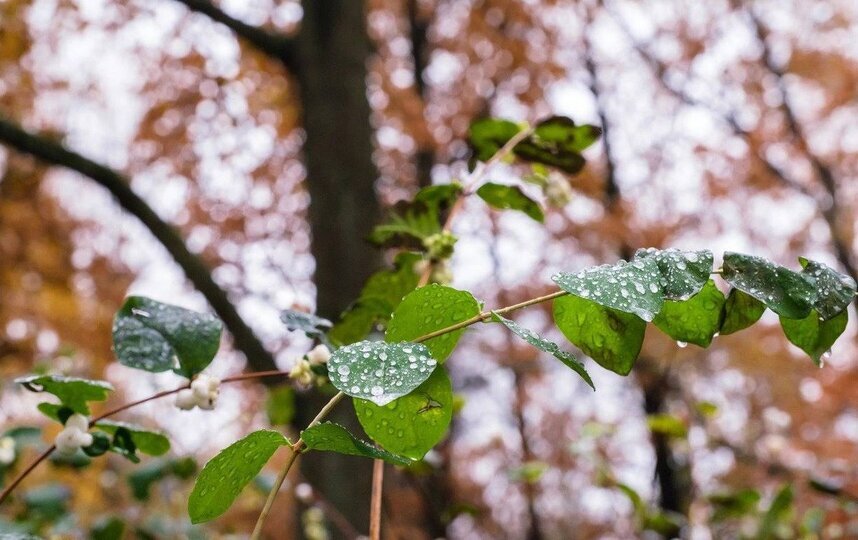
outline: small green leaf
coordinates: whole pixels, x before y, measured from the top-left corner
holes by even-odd
[[[710,250],[688,251],[683,251],[676,249],[657,250],[652,248],[638,250],[635,255],[635,260],[650,257],[655,259],[661,276],[660,283],[665,299],[677,301],[686,300],[698,293],[706,284],[709,280],[713,265],[713,255]]]
[[[713,522],[719,522],[727,519],[743,517],[747,515],[751,515],[755,513],[761,497],[758,491],[751,489],[745,489],[735,492],[716,493],[708,496],[709,501],[712,505],[715,511],[712,517]]]
[[[721,335],[728,335],[744,329],[752,325],[759,320],[767,308],[762,302],[738,289],[732,288],[729,294],[724,307],[724,314],[720,332]]]
[[[413,340],[435,331],[443,329],[476,316],[480,311],[479,303],[470,293],[449,287],[436,284],[430,284],[413,291],[403,298],[391,317],[386,334],[386,341],[392,342]],[[443,363],[452,352],[465,329],[460,329],[428,340],[424,342],[434,359]]]
[[[112,442],[106,433],[96,431],[91,433],[93,437],[93,442],[88,446],[81,449],[88,457],[96,457],[102,455],[111,450]]]
[[[115,353],[119,362],[127,366],[152,372],[171,370],[190,378],[207,367],[214,357],[219,347],[222,323],[213,316],[158,302],[144,297],[132,296],[127,298],[125,303],[116,315],[113,325],[113,339]]]
[[[537,124],[532,135],[517,145],[514,150],[515,155],[524,160],[552,166],[570,174],[574,174],[580,171],[585,165],[585,158],[579,153],[595,142],[601,134],[601,129],[595,126],[587,125],[577,126],[572,119],[560,116],[553,116]]]
[[[704,348],[710,345],[713,337],[719,330],[725,298],[713,281],[709,280],[700,292],[685,301],[666,301],[661,311],[656,317],[652,323],[676,341],[694,344]]]
[[[471,125],[469,132],[469,141],[474,153],[474,159],[485,162],[492,158],[506,143],[522,130],[522,126],[514,122],[508,120],[492,118],[485,118],[474,121]]]
[[[380,270],[370,277],[362,290],[360,297],[343,315],[340,320],[328,334],[330,339],[338,345],[346,345],[366,338],[375,324],[386,322],[405,296],[417,287],[419,277],[415,271],[415,265],[423,259],[420,253],[403,252],[397,255],[393,269]]]
[[[647,416],[647,423],[651,432],[675,438],[686,438],[688,429],[685,423],[677,417],[669,414],[653,414]]]
[[[310,450],[329,451],[343,454],[383,460],[396,465],[407,465],[413,462],[410,459],[376,448],[370,444],[356,438],[343,427],[337,424],[326,422],[311,427],[301,432],[301,438]]]
[[[815,280],[818,296],[813,306],[820,316],[825,321],[832,319],[845,310],[854,299],[858,289],[853,278],[844,274],[840,273],[821,263],[803,258],[799,258],[803,268],[802,273],[809,276]]]
[[[508,473],[509,478],[513,481],[529,484],[537,484],[549,467],[547,463],[540,461],[528,461],[515,468],[511,469]]]
[[[536,221],[540,223],[544,221],[544,214],[538,203],[533,200],[523,193],[519,187],[492,183],[485,183],[477,190],[476,194],[481,198],[490,206],[497,209],[509,209],[521,211]]]
[[[94,427],[114,436],[119,428],[123,428],[127,430],[137,450],[148,455],[157,456],[165,454],[170,448],[170,444],[169,440],[163,433],[152,431],[137,425],[123,422],[107,420],[99,420]]]
[[[328,320],[309,313],[288,309],[282,311],[280,316],[281,320],[290,331],[300,331],[312,339],[320,339],[324,340],[326,336],[326,332],[332,328],[333,323]]]
[[[654,256],[635,259],[630,263],[622,261],[614,265],[605,265],[589,268],[576,274],[566,273],[557,274],[551,278],[563,289],[570,294],[609,308],[636,315],[646,321],[651,321],[663,306],[663,294],[660,282],[661,274]]]
[[[803,319],[808,315],[817,297],[814,278],[807,275],[798,273],[777,265],[763,258],[729,252],[724,254],[723,271],[722,277],[734,287],[756,298],[777,314],[788,318]]]
[[[429,204],[435,204],[442,208],[445,208],[452,205],[453,203],[463,191],[463,187],[461,183],[456,182],[452,182],[448,184],[440,184],[423,187],[415,196],[415,200]]]
[[[781,524],[787,521],[793,502],[793,492],[790,485],[785,485],[775,496],[762,519],[756,537],[757,540],[768,540],[778,538],[777,532]]]
[[[555,343],[544,338],[532,331],[519,325],[515,322],[505,318],[493,311],[492,314],[494,320],[502,323],[510,330],[518,336],[533,346],[552,355],[568,367],[581,376],[588,385],[595,390],[592,380],[581,362],[576,359],[572,354],[564,351]]]
[[[363,341],[343,347],[335,351],[328,363],[330,381],[339,390],[350,396],[362,399],[367,399],[379,405],[384,405],[410,392],[422,384],[431,374],[437,364],[426,346],[409,342],[391,343]]]
[[[80,414],[89,415],[88,401],[102,401],[106,399],[109,393],[114,390],[113,386],[108,382],[56,375],[33,375],[15,379],[16,383],[21,384],[30,391],[39,392],[47,392],[57,397],[67,407]]]
[[[384,448],[396,454],[419,460],[443,438],[446,433],[452,418],[453,404],[452,384],[444,368],[438,366],[430,377],[412,392],[383,406],[379,406],[369,401],[358,399],[354,400],[354,407],[359,420],[367,435]]]
[[[557,326],[569,340],[603,367],[621,375],[626,375],[630,372],[641,349],[647,324],[635,315],[602,306],[586,299],[575,296],[564,296],[554,300],[554,319]]]
[[[279,432],[268,430],[261,430],[252,433],[230,445],[206,464],[196,481],[188,502],[189,515],[193,523],[199,523],[211,520],[223,514],[232,504],[244,487],[257,476],[264,466],[279,447],[289,445],[289,441]]]
[[[807,353],[817,365],[821,365],[821,359],[831,348],[837,339],[845,330],[848,320],[848,311],[843,311],[832,319],[825,320],[814,310],[804,319],[793,319],[781,317],[780,322],[785,334],[789,341]]]
[[[139,463],[140,459],[136,453],[137,448],[130,430],[129,430],[123,426],[117,426],[113,434],[113,438],[111,442],[110,450],[123,456],[134,463]]]
[[[43,414],[49,418],[57,421],[63,424],[75,411],[68,407],[61,405],[45,402],[37,405],[37,409]]]
[[[269,421],[272,425],[286,425],[290,424],[295,414],[295,393],[292,387],[288,385],[284,385],[276,388],[269,389],[268,397],[266,403],[266,410]]]

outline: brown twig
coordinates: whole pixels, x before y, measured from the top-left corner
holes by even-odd
[[[384,461],[377,459],[374,462],[372,480],[372,489],[369,528],[369,534],[370,540],[380,540],[382,500],[384,472]]]

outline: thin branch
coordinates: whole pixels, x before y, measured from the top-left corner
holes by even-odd
[[[369,534],[370,540],[380,540],[381,529],[382,498],[384,474],[384,461],[376,458],[373,465],[371,502],[369,526]]]
[[[130,180],[118,172],[74,152],[47,136],[30,133],[9,120],[0,111],[0,143],[53,165],[65,167],[88,177],[108,190],[122,208],[139,219],[179,265],[187,277],[204,297],[232,335],[235,348],[243,352],[254,371],[265,371],[275,369],[276,364],[272,355],[242,318],[230,300],[227,293],[214,280],[209,269],[198,256],[192,253],[176,230],[169,224],[162,220],[150,206],[130,188]]]
[[[296,46],[294,40],[287,36],[245,23],[231,16],[208,0],[174,0],[187,7],[190,11],[204,15],[216,22],[223,24],[249,43],[265,54],[281,62],[289,70],[296,72],[300,67],[295,50]]]

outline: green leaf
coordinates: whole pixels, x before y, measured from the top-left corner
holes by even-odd
[[[492,314],[494,320],[502,323],[510,330],[518,336],[533,346],[552,355],[568,367],[581,376],[588,385],[595,390],[592,380],[581,362],[576,359],[572,354],[564,351],[555,343],[544,338],[532,331],[519,325],[515,322],[505,318],[493,311]]]
[[[506,143],[522,130],[522,126],[514,122],[508,120],[491,118],[485,118],[474,121],[471,125],[469,132],[469,141],[474,153],[474,159],[485,162],[492,158]]]
[[[330,381],[335,387],[349,396],[369,400],[379,405],[384,405],[410,392],[422,384],[431,374],[437,364],[426,345],[411,343],[389,343],[364,341],[343,347],[335,351],[328,363]]]
[[[337,424],[326,422],[311,427],[301,432],[301,438],[310,450],[329,451],[343,454],[383,460],[396,465],[407,465],[413,462],[410,459],[376,448],[370,444],[356,438],[343,427]]]
[[[814,310],[804,319],[793,319],[781,317],[780,322],[785,334],[789,341],[807,353],[817,365],[821,365],[821,359],[831,348],[837,339],[845,330],[848,320],[848,311],[843,311],[832,319],[825,320]]]
[[[134,463],[139,463],[140,459],[136,453],[137,448],[130,430],[129,430],[123,426],[117,426],[113,434],[113,438],[111,442],[110,449],[112,451],[123,456]]]
[[[761,318],[766,309],[765,304],[738,289],[734,288],[730,291],[724,307],[724,314],[720,332],[721,335],[728,335],[744,329],[752,325]]]
[[[43,414],[49,418],[57,421],[63,424],[75,411],[68,407],[61,405],[45,402],[37,405],[37,409]]]
[[[463,191],[463,185],[457,182],[452,182],[448,184],[440,184],[422,187],[415,196],[415,200],[425,203],[439,205],[440,208],[445,208],[451,205]]]
[[[651,321],[663,306],[663,294],[661,284],[661,275],[655,257],[646,257],[633,260],[630,264],[623,260],[614,265],[604,265],[587,269],[576,274],[560,273],[552,277],[559,287],[570,294],[609,308],[636,315],[646,321]]]
[[[369,238],[371,242],[384,247],[391,247],[410,248],[422,250],[424,240],[429,237],[442,231],[442,216],[458,197],[462,190],[462,186],[457,183],[443,185],[429,186],[420,190],[412,201],[400,201],[393,206],[385,222],[375,227]]]
[[[125,524],[122,520],[115,516],[111,516],[100,519],[91,528],[89,536],[90,540],[122,540],[125,529]]]
[[[803,268],[802,273],[811,277],[816,283],[818,296],[813,306],[820,316],[825,321],[832,319],[845,310],[854,299],[857,291],[855,280],[849,276],[838,272],[821,263],[803,258],[799,258]]]
[[[710,345],[714,335],[719,331],[725,298],[713,281],[709,280],[700,292],[685,301],[666,301],[661,311],[656,317],[653,322],[659,329],[678,342],[692,343],[704,348]]]
[[[66,406],[70,408],[75,412],[85,415],[89,415],[90,411],[87,404],[88,401],[102,401],[106,399],[109,393],[114,390],[113,386],[108,382],[56,375],[33,375],[15,379],[15,382],[34,392],[47,392],[57,397]]]
[[[312,339],[319,339],[324,341],[326,337],[326,332],[332,328],[333,322],[315,315],[295,310],[288,309],[282,311],[280,316],[281,320],[290,331],[300,331]]]
[[[270,389],[266,403],[266,410],[269,421],[272,425],[286,425],[290,424],[295,414],[295,392],[291,386],[285,385],[279,387]]]
[[[152,431],[137,425],[123,422],[107,420],[101,420],[96,423],[94,427],[114,436],[119,428],[124,428],[129,432],[132,440],[137,450],[148,455],[157,456],[165,454],[170,448],[170,444],[169,440],[163,433]]]
[[[172,370],[189,378],[206,368],[214,357],[219,347],[222,323],[213,316],[158,302],[144,297],[132,296],[127,298],[125,303],[116,315],[113,325],[113,339],[115,353],[119,362],[127,366],[152,372]]]
[[[453,395],[451,382],[444,368],[439,365],[430,377],[412,392],[383,406],[379,406],[369,401],[357,399],[354,403],[356,414],[367,435],[384,448],[396,454],[419,460],[444,437],[451,421],[453,409]]]
[[[807,317],[816,299],[815,281],[813,277],[795,272],[759,257],[728,252],[724,254],[723,278],[734,287],[756,298],[777,314],[789,318],[802,319]]]
[[[777,532],[780,524],[784,523],[788,517],[792,506],[793,498],[793,492],[790,485],[786,485],[775,496],[766,513],[763,517],[756,538],[758,540],[766,540],[778,538]]]
[[[727,519],[743,517],[755,513],[756,509],[761,497],[758,491],[751,489],[746,489],[732,493],[716,493],[707,497],[715,510],[711,520],[716,523]]]
[[[533,134],[517,145],[514,150],[516,156],[526,161],[539,163],[551,166],[570,174],[578,173],[585,166],[585,158],[579,153],[596,141],[601,134],[601,128],[589,125],[576,126],[573,120],[566,117],[555,116],[541,122],[536,127]]]
[[[511,209],[521,211],[536,221],[542,223],[544,220],[544,214],[538,203],[533,200],[523,193],[519,187],[492,183],[485,183],[477,190],[476,194],[492,207],[498,209]]]
[[[652,414],[647,416],[647,423],[651,432],[675,438],[686,438],[688,431],[687,426],[682,420],[675,416],[668,414]]]
[[[341,319],[328,334],[330,339],[338,345],[346,345],[366,338],[375,324],[388,321],[391,315],[406,295],[417,287],[419,277],[414,269],[416,263],[422,260],[422,256],[418,253],[403,252],[396,256],[395,269],[376,272],[368,280],[355,304],[344,313]]]
[[[626,375],[630,372],[641,349],[647,324],[637,316],[602,306],[591,301],[574,296],[564,296],[554,300],[554,320],[557,326],[570,342],[574,344],[603,367],[621,375]]]
[[[443,329],[476,316],[480,311],[479,303],[470,293],[437,284],[431,284],[413,291],[406,296],[395,310],[388,326],[385,340],[392,342],[413,340],[435,331]],[[434,359],[442,363],[448,358],[463,333],[463,328],[428,340],[424,342]]]
[[[683,251],[676,249],[657,250],[652,248],[638,250],[635,255],[635,259],[654,258],[656,262],[661,275],[660,284],[665,299],[677,301],[686,300],[698,293],[709,281],[713,265],[713,255],[710,250],[688,251]]]
[[[244,487],[256,477],[270,458],[279,447],[289,445],[289,441],[279,432],[268,430],[260,430],[250,434],[227,447],[205,465],[196,481],[188,502],[189,515],[193,523],[199,523],[211,520],[223,514],[232,504]]]

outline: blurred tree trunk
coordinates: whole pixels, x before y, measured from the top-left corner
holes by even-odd
[[[335,319],[358,295],[365,281],[379,264],[379,254],[365,240],[379,219],[380,208],[374,187],[378,174],[372,158],[373,148],[369,106],[366,95],[367,62],[371,52],[366,27],[365,4],[352,0],[312,0],[303,4],[304,16],[300,33],[296,39],[296,74],[299,84],[305,134],[304,151],[310,197],[309,216],[312,238],[311,250],[316,262],[314,281],[317,289],[317,312],[322,316]],[[314,453],[302,459],[304,475],[360,531],[368,531],[371,461],[329,453]],[[301,425],[306,425],[327,400],[327,396],[314,396],[299,406]],[[332,416],[331,420],[357,427],[350,406],[342,406]]]

